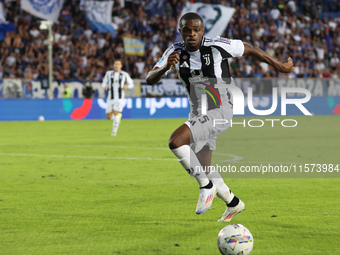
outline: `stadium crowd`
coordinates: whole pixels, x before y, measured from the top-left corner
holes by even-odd
[[[112,12],[112,20],[115,31],[115,38],[110,33],[101,34],[91,30],[89,25],[85,18],[85,12],[80,0],[66,0],[60,14],[59,23],[53,25],[54,36],[53,51],[53,69],[54,79],[58,80],[78,79],[84,81],[88,79],[95,81],[101,81],[106,71],[111,68],[115,59],[122,59],[124,63],[123,69],[129,72],[132,78],[145,78],[148,72],[160,58],[162,53],[176,38],[177,21],[185,4],[185,0],[168,0],[164,6],[162,15],[148,16],[144,9],[146,1],[125,1],[125,7],[121,8],[119,0],[114,1]],[[307,77],[340,78],[339,58],[340,54],[340,1],[334,0],[323,1],[319,0],[308,1],[260,0],[255,1],[245,0],[211,0],[204,3],[220,4],[237,9],[222,36],[242,40],[256,45],[281,61],[285,61],[290,56],[297,67],[290,77]],[[47,32],[39,29],[41,19],[33,16],[20,8],[20,0],[2,0],[7,21],[14,23],[17,29],[6,34],[5,39],[0,42],[0,80],[7,77],[29,79],[39,79],[48,77],[48,65]],[[231,59],[230,65],[234,77],[278,77],[279,73],[265,64],[252,61],[247,58]],[[131,56],[124,54],[123,35],[130,35],[144,41],[146,46],[144,57]],[[169,78],[176,78],[175,72],[169,74]]]

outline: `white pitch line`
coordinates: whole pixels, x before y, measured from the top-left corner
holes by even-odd
[[[95,147],[100,148],[98,147],[110,148],[129,149],[131,148],[135,149],[150,150],[160,150],[169,151],[169,148],[145,147],[124,146],[110,145],[73,145],[61,144],[53,145],[53,146],[62,147]],[[176,160],[176,159],[154,158],[141,158],[119,157],[96,157],[92,156],[92,158],[101,159],[111,159],[122,160],[126,159],[137,160]],[[236,155],[220,153],[217,152],[213,154],[231,157],[231,158],[232,159],[219,161],[220,162],[238,162],[244,158]],[[70,157],[87,158],[91,158],[91,156],[81,156],[61,155],[46,155],[44,156],[55,157]],[[41,154],[1,154],[0,152],[0,155],[26,156],[30,156],[30,155],[38,157],[39,156],[43,157],[44,155]],[[25,144],[25,146],[50,146],[50,144]],[[13,145],[15,144],[5,143],[0,143],[0,145],[4,145],[5,146],[9,145]]]
[[[125,160],[162,160],[160,161],[167,160],[174,161],[177,159],[161,158],[146,158],[126,157],[106,157],[100,156],[102,157],[94,156],[83,156],[63,155],[53,155],[33,154],[24,154],[6,153],[0,153],[0,155],[5,156],[11,156],[38,157],[46,157],[65,158],[74,158],[93,159],[106,159]]]
[[[98,159],[105,159],[128,160],[161,160],[159,161],[166,160],[175,160],[177,159],[158,158],[154,158],[146,157],[148,158],[126,157],[107,157],[85,156],[59,155],[54,155],[32,154],[12,154],[0,153],[0,155],[9,156],[21,156],[44,157],[49,157],[78,158],[91,159],[89,158]],[[251,163],[256,164],[302,164],[304,163],[299,162],[274,162],[252,161],[243,161],[244,158],[241,156],[216,152],[214,152],[213,155],[219,155],[231,157],[231,159],[224,160],[218,159],[212,161],[215,162],[220,162],[227,163],[225,162],[234,163],[243,163],[247,164]],[[52,146],[65,147],[96,147],[113,148],[128,149],[132,148],[135,149],[139,149],[146,150],[144,149],[155,150],[161,150],[168,151],[168,148],[146,147],[123,146],[111,145],[75,145],[60,144]],[[25,146],[50,146],[50,144],[25,144]],[[0,143],[0,145],[15,145],[8,143]]]
[[[34,157],[44,157],[65,158],[73,158],[94,159],[108,159],[113,160],[111,159],[118,160],[148,160],[169,161],[177,161],[177,159],[163,158],[154,158],[146,157],[148,158],[127,157],[115,157],[95,156],[84,156],[64,155],[54,155],[34,154],[27,154],[7,153],[0,153],[0,156],[13,156]],[[238,161],[238,159],[233,159],[229,160],[226,160],[222,162],[241,163],[245,163],[266,164],[303,164],[300,162],[273,162],[253,161],[241,161],[243,160]],[[228,156],[233,156],[229,154],[228,154]],[[219,162],[218,159],[217,162]]]
[[[232,159],[224,160],[218,159],[214,161],[219,162],[239,162],[244,159],[243,158],[242,156],[239,156],[231,154],[227,154],[215,152],[214,151],[213,155],[219,155],[232,157]]]
[[[58,147],[96,147],[101,148],[99,147],[108,148],[114,148],[127,149],[131,148],[135,149],[139,149],[143,150],[147,149],[154,150],[162,150],[166,151],[170,150],[167,148],[149,147],[140,147],[126,146],[108,145],[77,145],[59,144],[53,144],[53,146]],[[32,146],[51,146],[51,144],[21,144],[19,145]],[[0,143],[0,145],[13,145],[15,144],[4,143]]]

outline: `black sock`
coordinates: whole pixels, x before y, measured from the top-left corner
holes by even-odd
[[[239,202],[239,198],[235,196],[234,197],[231,202],[226,205],[229,207],[233,207],[237,206]]]
[[[200,187],[200,189],[204,188],[205,189],[209,189],[213,187],[213,183],[210,181],[208,182],[210,183],[203,187]]]

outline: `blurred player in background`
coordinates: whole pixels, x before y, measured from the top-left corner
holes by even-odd
[[[111,135],[116,136],[119,126],[122,115],[121,113],[124,106],[125,90],[133,88],[134,84],[131,78],[127,72],[121,70],[122,68],[122,61],[117,59],[114,63],[114,70],[107,71],[102,82],[102,85],[106,91],[108,88],[107,107],[106,109],[107,119],[113,119],[113,126]]]
[[[212,151],[216,149],[216,137],[229,128],[233,114],[233,99],[228,87],[235,86],[229,72],[228,58],[235,57],[249,56],[272,66],[281,72],[286,73],[293,72],[294,66],[290,57],[287,63],[281,63],[260,49],[238,40],[232,40],[225,38],[209,38],[204,36],[204,27],[202,18],[198,14],[190,12],[183,15],[179,22],[179,28],[183,41],[171,45],[164,53],[161,59],[148,74],[146,80],[149,85],[157,83],[171,68],[175,67],[179,77],[186,89],[191,108],[190,111],[189,120],[172,133],[169,140],[169,147],[186,171],[197,180],[200,190],[199,198],[196,209],[197,214],[203,213],[211,207],[213,199],[216,194],[226,203],[227,207],[219,221],[230,221],[234,216],[242,211],[245,207],[244,203],[233,194],[220,175],[211,165]],[[229,123],[214,125],[216,119],[226,119]],[[213,98],[208,97],[205,92],[209,88]],[[206,113],[202,113],[205,106]],[[204,93],[206,99],[202,100]]]

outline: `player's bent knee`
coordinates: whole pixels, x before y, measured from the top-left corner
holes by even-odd
[[[170,137],[168,145],[170,149],[175,149],[179,147],[181,147],[175,142],[177,141],[172,140],[171,137]]]
[[[169,143],[168,144],[170,149],[174,149],[184,145],[189,145],[190,143],[190,138],[191,136],[190,129],[184,124],[181,126],[172,133],[169,139]]]
[[[183,139],[182,139],[178,136],[172,136],[174,135],[170,136],[169,140],[168,145],[170,149],[173,149],[180,148],[178,147],[188,144],[184,142]]]

